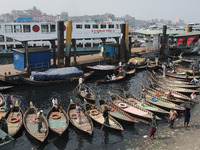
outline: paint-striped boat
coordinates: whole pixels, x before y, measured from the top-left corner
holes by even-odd
[[[77,119],[76,110],[76,103],[75,103],[71,100],[70,99],[70,103],[68,107],[67,114],[71,123],[77,128],[82,131],[91,135],[93,132],[93,124],[91,119],[87,114],[84,109],[80,106],[81,108],[81,114],[80,112],[81,118],[81,122],[79,125],[79,120]]]
[[[104,125],[106,127],[117,130],[122,131],[124,130],[121,124],[117,121],[111,116],[109,114],[109,123],[110,125],[105,124],[105,121],[103,115],[103,111],[98,107],[93,104],[91,104],[86,101],[85,102],[85,109],[87,113],[92,119],[93,120],[98,123],[102,125],[102,126]]]
[[[77,91],[79,95],[82,99],[84,99],[94,102],[96,98],[96,96],[94,92],[93,92],[91,88],[90,88],[84,84],[83,83],[84,90],[81,90],[78,85],[77,90]],[[89,90],[89,94],[86,92],[85,91],[87,88]]]
[[[53,107],[51,107],[51,108],[47,114],[46,118],[47,118],[48,125],[51,130],[61,136],[67,129],[69,125],[69,120],[66,113],[62,108],[61,106],[59,109],[60,110],[57,110]]]
[[[137,105],[137,104],[131,102],[123,98],[118,95],[115,94],[108,91],[108,92],[110,96],[111,102],[116,106],[122,109],[126,112],[130,114],[134,115],[138,117],[141,117],[145,119],[151,119],[153,117],[153,113],[146,109],[142,107]],[[162,119],[157,116],[156,117],[156,118],[160,120]]]

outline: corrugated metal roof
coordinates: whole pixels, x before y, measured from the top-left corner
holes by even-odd
[[[20,34],[4,34],[6,35],[1,34],[1,35],[6,36],[21,42],[26,41],[42,41],[57,40],[57,34],[39,34],[41,35],[35,34],[26,34],[28,33],[24,34],[22,33]],[[105,33],[83,34],[78,34],[72,33],[72,39],[86,39],[91,38],[96,39],[107,38],[111,38],[120,37],[121,35],[121,33]],[[64,35],[64,39],[66,39],[66,35]]]
[[[200,32],[190,32],[186,33],[173,36],[175,37],[180,37],[191,36],[200,35]]]
[[[145,35],[157,35],[162,34],[162,30],[137,30],[133,32],[135,33]],[[185,31],[181,31],[167,30],[167,34],[170,35],[182,34],[186,32]]]

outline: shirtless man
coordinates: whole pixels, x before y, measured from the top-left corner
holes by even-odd
[[[170,112],[169,113],[169,119],[170,123],[169,127],[172,129],[173,129],[175,118],[176,120],[176,117],[178,114],[176,110],[173,109],[175,108],[171,108]]]

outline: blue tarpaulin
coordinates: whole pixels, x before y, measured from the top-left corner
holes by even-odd
[[[37,81],[52,80],[59,80],[75,77],[84,77],[84,73],[83,71],[78,69],[75,67],[66,67],[64,68],[55,68],[47,70],[43,72],[38,72],[32,71],[31,74],[30,78]]]

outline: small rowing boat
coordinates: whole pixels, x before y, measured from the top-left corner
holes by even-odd
[[[125,112],[121,109],[112,104],[111,104],[106,100],[101,99],[103,98],[99,98],[99,106],[102,111],[103,111],[106,105],[109,110],[110,108],[110,115],[115,118],[125,122],[134,123],[138,123],[137,118],[135,118],[131,116],[127,113]]]
[[[171,102],[181,104],[181,103],[185,103],[185,101],[180,99],[175,98],[169,99],[168,99],[166,94],[160,94],[159,91],[156,90],[145,86],[142,84],[141,83],[142,88],[146,90],[146,92],[148,92],[152,94],[153,96],[154,94],[156,98],[159,98],[170,101]]]
[[[145,102],[144,106],[142,106],[142,99],[138,97],[137,98],[134,94],[130,93],[127,92],[123,90],[124,96],[127,100],[131,102],[135,102],[138,106],[143,107],[146,109],[155,113],[168,114],[169,112],[156,106],[157,105],[154,105],[146,101]]]
[[[41,132],[38,132],[38,125],[36,121],[35,120],[36,116],[37,118],[38,109],[33,105],[31,101],[30,102],[30,106],[26,111],[23,118],[23,122],[26,129],[29,134],[34,138],[41,142],[44,142],[47,137],[49,132],[48,123],[46,119],[42,113],[42,127]]]
[[[122,80],[127,76],[125,75],[120,75],[116,76],[116,77],[113,81],[113,79],[108,80],[108,79],[97,80],[97,83],[107,83],[116,82]]]
[[[91,89],[87,86],[84,84],[83,85],[84,89],[85,90],[81,90],[79,86],[77,87],[77,91],[80,97],[87,100],[92,101],[94,102],[96,98],[96,96],[94,92],[91,90],[93,89]],[[85,91],[87,88],[89,91],[89,93]]]
[[[177,74],[173,73],[168,73],[167,71],[166,75],[172,77],[183,79],[191,79],[196,78],[196,79],[200,78],[200,76],[189,76]]]
[[[157,84],[159,86],[164,88],[165,89],[169,89],[177,92],[186,93],[190,93],[194,92],[199,93],[199,91],[197,90],[190,89],[184,88],[174,87],[163,84],[157,83],[151,79],[149,78],[148,78],[151,83],[153,84]]]
[[[0,86],[0,91],[1,91],[13,88],[15,86]]]
[[[180,105],[178,105],[166,100],[154,97],[156,96],[146,92],[146,99],[144,99],[148,101],[148,102],[163,108],[168,109],[174,108],[176,110],[180,110],[180,111],[184,110],[184,108],[179,106]],[[138,92],[140,92],[142,91],[138,88],[137,87]]]
[[[143,107],[136,105],[136,104],[129,101],[123,98],[118,95],[115,94],[108,91],[108,92],[110,96],[111,101],[115,106],[120,108],[124,110],[125,112],[141,117],[146,119],[150,119],[154,116],[151,116],[154,114]],[[155,117],[160,120],[162,120],[157,116]]]
[[[123,131],[124,130],[120,123],[113,118],[113,117],[109,115],[109,123],[110,125],[105,124],[105,121],[103,115],[103,111],[98,107],[93,104],[91,104],[86,101],[85,102],[85,108],[86,112],[92,119],[93,120],[98,123],[112,129]]]
[[[128,71],[127,70],[126,75],[133,75],[136,71],[136,69],[133,69]]]
[[[0,93],[0,107],[4,105],[5,101],[5,100],[4,96]]]
[[[65,111],[60,107],[59,110],[56,110],[55,107],[51,107],[51,108],[47,114],[46,118],[47,118],[48,125],[51,130],[61,136],[67,129],[69,125],[69,120]]]
[[[18,100],[17,103],[10,109],[5,118],[6,118],[8,127],[8,134],[12,136],[15,136],[19,131],[22,128],[23,124],[23,112],[21,108],[18,104]]]
[[[91,119],[87,114],[84,109],[80,106],[81,108],[80,112],[81,110],[80,117],[81,115],[81,120],[80,124],[78,118],[77,120],[76,109],[76,103],[75,103],[71,100],[70,99],[70,103],[68,107],[67,114],[71,123],[78,129],[82,131],[91,135],[92,135],[93,129],[93,124]]]

